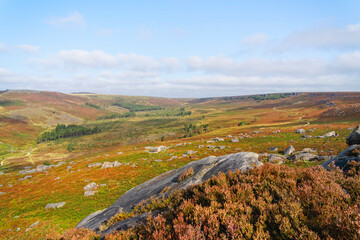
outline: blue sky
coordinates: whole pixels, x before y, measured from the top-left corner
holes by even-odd
[[[58,91],[66,93],[82,91],[111,94],[175,97],[198,97],[221,96],[276,92],[303,91],[360,91],[360,1],[257,1],[241,0],[233,1],[191,0],[143,1],[100,1],[82,0],[60,1],[32,1],[0,0],[0,89],[28,89]]]

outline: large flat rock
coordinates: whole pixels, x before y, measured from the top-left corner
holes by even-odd
[[[258,160],[258,154],[250,152],[240,152],[219,157],[211,156],[188,164],[178,169],[169,171],[131,189],[124,194],[112,205],[106,209],[92,214],[79,222],[76,228],[84,228],[91,229],[95,231],[99,231],[100,226],[105,223],[113,216],[119,212],[131,212],[136,205],[142,201],[153,197],[155,198],[168,195],[173,191],[180,189],[184,189],[190,186],[201,183],[215,175],[221,172],[227,173],[229,171],[234,171],[238,169],[242,171],[248,170],[256,166],[259,166],[263,164]],[[190,168],[193,168],[193,175],[182,181],[177,180],[181,174]],[[169,191],[161,192],[165,187]],[[122,226],[117,226],[118,230]]]

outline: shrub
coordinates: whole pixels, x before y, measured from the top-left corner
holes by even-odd
[[[47,160],[43,162],[43,166],[44,165],[48,166],[51,165],[53,164],[49,161]]]
[[[360,235],[359,196],[360,188],[359,163],[352,163],[344,173],[337,169],[329,172],[320,167],[316,167],[304,169],[295,169],[281,165],[264,164],[264,166],[242,173],[238,171],[226,175],[222,173],[199,185],[194,186],[171,195],[166,199],[152,200],[151,204],[146,204],[139,208],[138,214],[158,209],[164,212],[154,218],[148,218],[146,223],[130,229],[107,236],[107,239],[359,239]]]
[[[192,176],[194,173],[193,169],[191,166],[190,168],[186,170],[178,177],[178,181],[180,182],[185,180]]]
[[[244,126],[248,124],[244,121],[240,121],[242,122],[238,123],[238,126]]]
[[[70,152],[74,150],[75,149],[73,143],[69,143],[67,147],[67,150]]]

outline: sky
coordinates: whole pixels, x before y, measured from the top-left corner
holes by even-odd
[[[33,1],[17,0],[0,0],[0,90],[11,89],[23,89],[57,91],[65,93],[80,92],[127,95],[171,97],[211,97],[283,92],[360,91],[360,1],[334,0],[286,0],[166,0],[162,1],[134,0],[130,1],[54,0]]]

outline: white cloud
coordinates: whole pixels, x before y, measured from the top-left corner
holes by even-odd
[[[27,53],[34,53],[38,51],[40,47],[31,45],[29,44],[20,44],[22,45],[17,45],[18,48]]]
[[[202,71],[206,73],[215,73],[233,76],[249,76],[253,75],[257,76],[262,75],[290,75],[288,76],[297,75],[315,75],[324,73],[326,70],[326,62],[320,60],[312,59],[297,60],[291,59],[249,59],[242,61],[237,61],[234,59],[220,55],[218,56],[212,56],[205,59],[195,56],[188,59],[187,63],[189,69],[193,70]]]
[[[111,55],[99,50],[91,51],[87,51],[75,49],[73,50],[68,50],[60,51],[55,57],[55,62],[60,61],[64,66],[75,67],[82,66],[91,67],[104,68],[113,67],[117,65],[117,58]]]
[[[279,50],[286,50],[299,47],[304,47],[326,49],[332,49],[334,48],[339,49],[343,49],[360,48],[360,24],[354,24],[343,27],[331,28],[325,28],[307,31],[293,33],[286,37],[282,43],[276,48]]]
[[[263,45],[267,43],[268,43],[269,39],[270,38],[266,35],[262,33],[258,33],[250,36],[248,36],[242,39],[242,43],[245,45],[250,46],[254,46]]]
[[[360,70],[360,51],[340,55],[329,60],[316,59],[256,58],[241,60],[221,55],[204,58],[195,55],[182,62],[174,57],[154,58],[133,53],[128,54],[122,53],[112,55],[99,50],[87,51],[75,49],[71,50],[61,51],[48,59],[38,61],[42,64],[52,64],[52,66],[60,66],[55,76],[62,76],[61,80],[67,79],[63,82],[59,82],[54,78],[24,76],[16,75],[15,77],[4,70],[0,70],[0,79],[14,79],[29,79],[34,89],[41,89],[45,86],[52,86],[47,83],[48,79],[59,89],[73,89],[70,91],[86,91],[104,93],[162,96],[175,97],[198,97],[236,95],[255,93],[298,91],[348,91],[360,89],[360,82],[358,78]],[[62,67],[78,71],[62,71]],[[47,67],[43,72],[50,71],[54,69]]]
[[[71,14],[69,16],[57,18],[53,18],[47,21],[48,24],[55,26],[60,26],[81,27],[85,27],[86,24],[83,15],[75,11]]]
[[[335,61],[335,62],[334,66],[345,71],[353,71],[360,72],[360,51],[356,51],[356,52],[344,54],[340,55]]]

